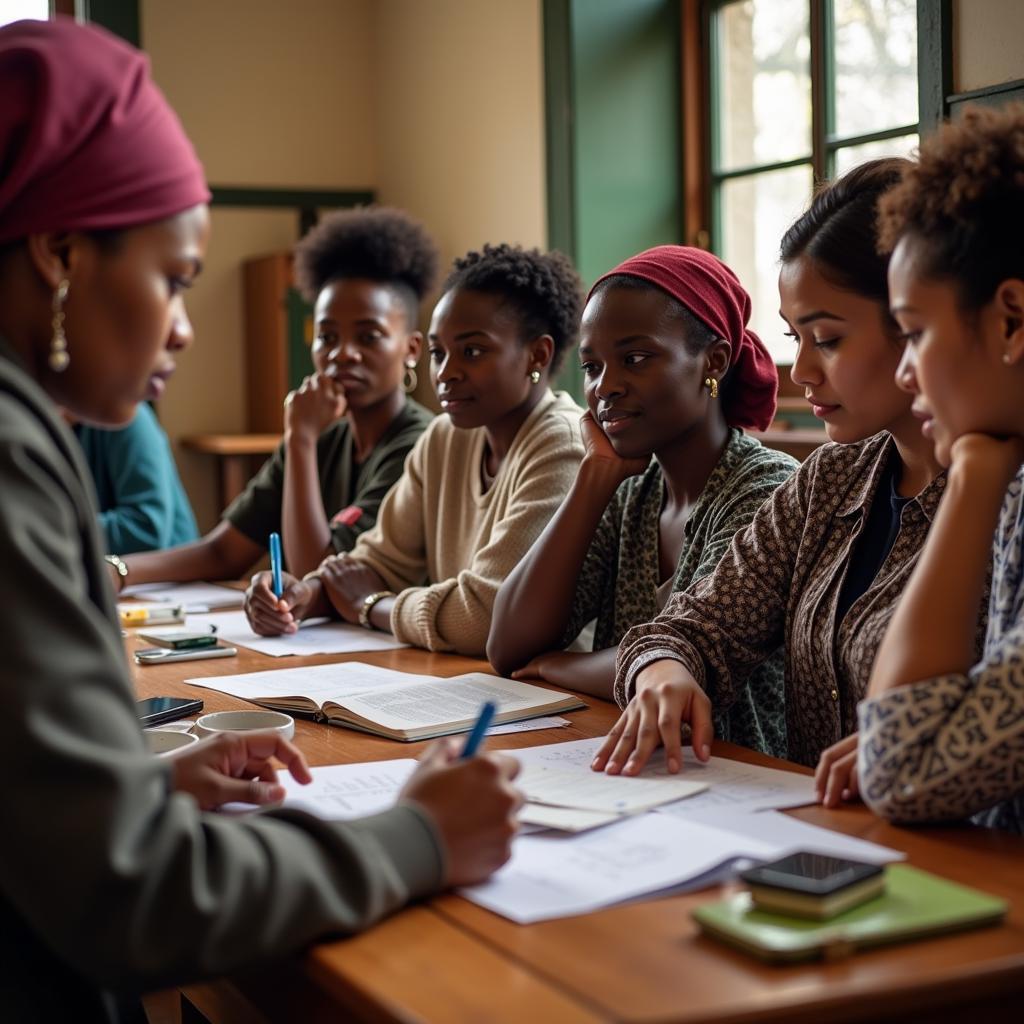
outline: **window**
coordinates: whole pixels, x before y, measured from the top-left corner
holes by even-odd
[[[711,246],[736,272],[753,297],[752,324],[778,362],[792,362],[792,343],[783,337],[777,310],[778,244],[787,226],[806,207],[815,180],[829,179],[870,158],[909,154],[918,143],[917,0],[714,0],[709,5]]]
[[[6,0],[0,11],[0,25],[12,23],[23,19],[46,20],[50,17],[50,0]]]

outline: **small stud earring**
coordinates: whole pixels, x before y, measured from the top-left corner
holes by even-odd
[[[704,382],[705,386],[710,389],[710,397],[713,399],[717,399],[718,395],[719,387],[717,379],[711,377],[707,377]]]
[[[1002,357],[1002,362],[1006,365],[1010,365],[1012,360],[1009,353],[1004,353]]]
[[[541,374],[540,371],[535,369],[529,374],[531,382],[535,385],[539,383],[541,378]]]
[[[403,388],[406,394],[412,393],[416,388],[418,382],[418,378],[416,370],[416,364],[415,360],[410,359],[405,362],[405,371],[403,379]]]
[[[64,329],[64,315],[63,307],[69,288],[69,283],[68,279],[62,279],[54,293],[52,305],[52,336],[48,364],[52,371],[58,373],[65,371],[70,361],[67,349],[67,341]]]

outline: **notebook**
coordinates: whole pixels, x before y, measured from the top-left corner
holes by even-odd
[[[449,678],[417,675],[357,662],[187,680],[192,685],[227,693],[266,707],[291,713],[311,715],[320,720],[407,743],[471,730],[483,703],[489,700],[496,702],[495,725],[585,708],[585,704],[572,695],[483,673],[470,673]]]
[[[780,962],[842,956],[859,948],[940,934],[998,923],[1006,913],[1007,903],[995,897],[906,865],[890,865],[886,870],[886,890],[882,895],[823,922],[786,916],[753,908],[750,892],[740,892],[724,900],[700,907],[692,914],[704,932],[763,959]]]

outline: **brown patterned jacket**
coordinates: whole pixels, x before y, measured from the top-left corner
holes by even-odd
[[[750,672],[784,641],[787,748],[790,759],[813,766],[824,749],[857,729],[856,706],[866,693],[872,662],[895,605],[916,563],[946,483],[943,473],[902,509],[899,534],[874,580],[836,626],[836,606],[849,561],[889,459],[898,457],[890,434],[882,433],[857,444],[822,446],[767,500],[746,529],[738,533],[714,573],[671,598],[662,615],[627,632],[619,647],[614,697],[622,707],[632,695],[636,674],[653,661],[668,657],[682,662],[706,690],[717,709],[734,703]],[[979,651],[984,636],[985,594],[978,637]]]

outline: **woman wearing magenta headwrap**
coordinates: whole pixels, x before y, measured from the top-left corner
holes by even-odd
[[[100,541],[89,473],[57,406],[82,420],[111,426],[127,422],[145,396],[159,396],[192,335],[181,294],[199,273],[208,235],[207,190],[200,166],[176,118],[152,82],[144,56],[101,30],[60,19],[51,23],[21,22],[0,30],[0,594],[4,615],[4,655],[0,678],[0,742],[7,776],[0,820],[0,977],[5,1019],[110,1021],[141,1013],[133,993],[224,971],[300,948],[320,935],[357,929],[440,885],[482,879],[507,857],[517,796],[508,783],[514,762],[476,758],[450,766],[448,748],[434,748],[393,808],[372,818],[339,825],[284,811],[237,821],[204,813],[228,800],[267,803],[282,798],[270,758],[281,759],[301,782],[310,776],[296,747],[265,734],[197,744],[177,758],[153,758],[140,729]]]
[[[875,652],[920,553],[946,481],[912,411],[912,398],[896,384],[895,374],[902,352],[899,330],[888,311],[887,258],[878,254],[874,213],[879,197],[899,180],[904,161],[884,160],[862,165],[820,193],[781,240],[780,311],[797,345],[792,373],[833,440],[813,453],[736,537],[715,572],[671,600],[663,615],[628,632],[619,649],[615,695],[625,710],[595,759],[594,768],[635,775],[659,743],[664,743],[670,769],[681,767],[680,723],[691,725],[695,755],[706,760],[713,732],[712,714],[736,700],[749,672],[785,641],[787,756],[808,766],[818,764],[816,783],[819,796],[830,806],[856,795],[856,706],[865,693]]]
[[[582,319],[580,353],[589,409],[583,420],[587,451],[571,491],[541,537],[503,584],[496,604],[487,650],[494,667],[522,678],[535,677],[611,699],[616,647],[628,628],[656,617],[669,595],[713,571],[735,532],[748,524],[760,504],[794,471],[797,462],[745,435],[742,428],[764,429],[774,415],[778,380],[774,364],[758,337],[747,328],[751,301],[731,270],[713,255],[697,248],[665,245],[634,256],[600,279],[591,292]],[[775,657],[751,677],[747,691],[716,723],[720,735],[772,753],[784,753],[781,659]],[[593,652],[562,651],[596,617]]]

